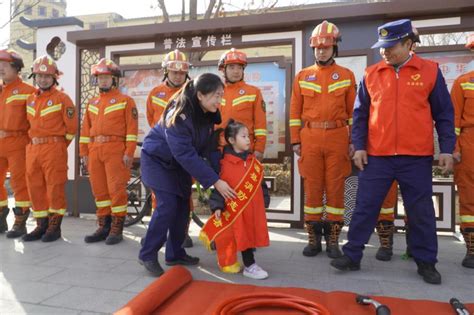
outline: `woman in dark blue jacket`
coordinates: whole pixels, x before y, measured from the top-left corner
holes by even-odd
[[[139,260],[149,272],[156,276],[160,276],[164,272],[158,261],[158,252],[166,241],[165,261],[167,265],[196,265],[200,258],[188,256],[182,247],[190,210],[190,200],[192,181],[192,176],[206,189],[212,185],[226,198],[235,198],[235,191],[224,181],[220,180],[218,175],[208,164],[204,159],[209,155],[210,141],[215,125],[222,122],[218,108],[223,95],[223,83],[219,77],[210,73],[205,73],[188,82],[180,92],[167,106],[160,122],[149,132],[144,141],[141,156],[141,165],[142,179],[146,186],[152,189],[157,198],[157,207],[154,212],[141,250],[139,254]]]

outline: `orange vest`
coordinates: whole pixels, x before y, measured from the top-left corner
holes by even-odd
[[[474,127],[474,71],[465,74],[458,77],[455,81],[452,87],[451,94],[452,101],[455,108],[455,129],[457,137],[461,134],[463,128],[470,128]]]
[[[37,90],[34,94],[30,95],[27,100],[27,118],[30,125],[29,134],[30,138],[37,137],[64,136],[69,143],[74,138],[76,131],[78,122],[74,104],[68,95],[59,91],[54,85],[50,90],[46,91]]]
[[[354,74],[348,69],[334,63],[331,65],[322,67],[315,64],[300,71],[296,76],[293,85],[290,107],[290,118],[289,122],[291,141],[293,145],[301,142],[300,135],[300,131],[304,126],[304,122],[315,122],[336,121],[347,122],[350,126],[352,123],[352,115],[355,96],[355,81]]]
[[[394,71],[394,67],[382,61],[366,69],[365,82],[370,98],[370,110],[368,126],[368,132],[367,151],[369,155],[382,156],[404,155],[427,156],[434,154],[433,121],[429,96],[436,83],[438,68],[436,63],[422,59],[414,54],[411,59],[401,67],[398,74]]]
[[[126,144],[125,155],[133,157],[135,150],[138,137],[138,112],[134,100],[130,97],[121,93],[115,88],[108,92],[102,93],[97,97],[90,100],[85,113],[81,130],[80,143],[80,155],[84,156],[88,155],[88,145],[94,140],[90,138],[98,136],[112,136],[121,137]]]
[[[0,130],[5,131],[18,131],[23,132],[26,134],[29,127],[26,115],[26,106],[28,97],[36,91],[36,89],[30,85],[24,82],[18,77],[16,80],[6,85],[0,86]]]
[[[252,150],[263,153],[265,149],[266,139],[267,134],[265,104],[260,91],[257,87],[247,84],[243,81],[238,81],[240,82],[226,84],[220,110],[222,117],[222,123],[215,128],[226,128],[229,119],[233,119],[246,125],[249,130],[250,140],[251,140]]]
[[[147,116],[147,121],[152,129],[160,119],[163,112],[169,100],[174,94],[180,90],[180,87],[176,88],[169,87],[167,83],[163,81],[163,83],[157,86],[151,90],[148,96],[146,104]]]

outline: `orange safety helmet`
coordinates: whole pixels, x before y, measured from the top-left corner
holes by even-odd
[[[472,49],[470,50],[474,49],[474,33],[472,33],[467,36],[467,42],[465,46],[467,48]]]
[[[55,79],[59,78],[57,77],[62,74],[58,69],[56,64],[55,61],[50,57],[45,55],[36,59],[33,64],[31,70],[32,68],[32,75],[41,74],[52,75]]]
[[[226,65],[233,64],[239,64],[243,66],[244,68],[247,64],[247,56],[244,52],[236,50],[235,48],[231,48],[230,50],[221,55],[221,56],[218,63],[218,67],[219,71],[224,69]]]
[[[310,46],[314,48],[318,48],[336,46],[341,39],[340,35],[339,30],[336,25],[325,20],[321,23],[315,27],[311,35],[310,42]]]
[[[103,58],[99,60],[99,62],[91,67],[91,71],[92,75],[96,76],[101,75],[111,75],[116,77],[120,77],[121,76],[121,72],[119,66],[111,60],[109,59]]]
[[[165,74],[169,71],[176,71],[189,72],[190,64],[187,59],[185,54],[177,49],[173,51],[168,53],[165,57],[162,62],[162,67],[165,73]]]
[[[0,61],[4,61],[8,62],[19,71],[24,67],[24,63],[22,58],[18,53],[13,50],[0,50]]]

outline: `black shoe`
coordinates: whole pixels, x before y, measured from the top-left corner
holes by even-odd
[[[393,252],[391,248],[381,247],[380,247],[377,252],[375,258],[380,261],[390,261],[393,255]]]
[[[338,258],[343,256],[343,255],[340,249],[338,244],[334,245],[327,245],[326,248],[326,252],[328,257],[332,259]]]
[[[315,245],[308,244],[308,245],[304,247],[302,254],[307,257],[311,257],[315,256],[321,252],[322,250],[321,244],[320,243]]]
[[[171,261],[166,261],[165,264],[169,266],[180,265],[196,265],[199,263],[200,259],[197,257],[193,257],[186,254],[184,257]]]
[[[163,268],[160,265],[157,261],[144,261],[139,259],[139,263],[144,266],[146,270],[150,272],[152,275],[157,277],[161,276],[164,272]]]
[[[430,263],[420,262],[416,262],[418,267],[418,274],[422,276],[424,281],[431,284],[441,284],[441,277],[440,273],[436,270],[435,265],[436,264]]]
[[[340,257],[333,259],[330,264],[333,267],[339,270],[345,271],[350,270],[348,271],[353,271],[360,270],[360,263],[353,262],[348,256],[344,255]]]
[[[466,254],[462,262],[462,266],[468,268],[474,268],[474,255],[470,254]]]
[[[186,235],[185,239],[182,246],[184,248],[189,248],[193,247],[193,242],[189,235]]]
[[[53,230],[55,231],[48,232],[48,231],[41,237],[41,241],[44,242],[52,242],[57,240],[61,238],[61,230]]]

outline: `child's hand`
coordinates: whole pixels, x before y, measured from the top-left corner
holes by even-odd
[[[221,210],[216,210],[214,214],[216,218],[216,219],[220,220],[221,218]]]

